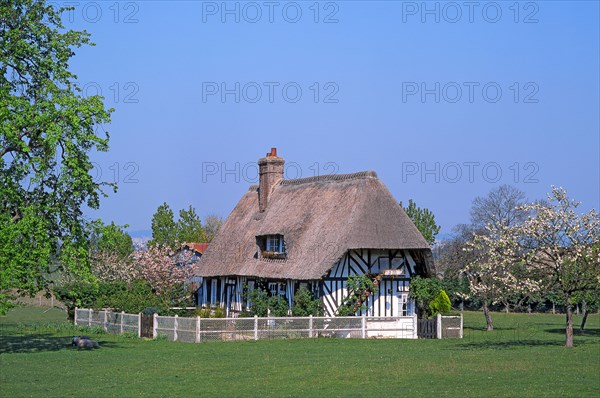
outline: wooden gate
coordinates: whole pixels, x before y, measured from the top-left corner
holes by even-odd
[[[140,333],[141,337],[153,338],[153,314],[146,314],[142,313],[141,316],[141,329]]]
[[[417,319],[417,332],[418,338],[426,338],[433,339],[437,338],[437,321],[434,317],[433,319]]]

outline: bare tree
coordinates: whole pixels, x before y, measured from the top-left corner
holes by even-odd
[[[211,242],[223,223],[223,219],[217,215],[211,214],[206,217],[204,224],[204,230],[206,238],[206,242]]]
[[[477,197],[473,200],[470,213],[471,217],[471,222],[474,228],[482,230],[488,226],[493,230],[498,230],[502,227],[508,227],[516,225],[524,221],[527,215],[520,207],[526,203],[526,196],[524,192],[513,186],[504,184],[495,189],[491,190],[486,197]]]

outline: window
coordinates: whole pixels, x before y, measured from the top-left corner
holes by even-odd
[[[408,316],[408,295],[406,294],[401,294],[400,293],[398,302],[399,306],[399,316]]]
[[[257,244],[259,245],[263,258],[286,259],[286,247],[283,235],[276,234],[274,235],[266,235],[257,237]]]
[[[283,245],[283,236],[281,235],[269,235],[268,237],[267,235],[266,246],[266,250],[269,251],[277,253],[282,253],[284,252]]]

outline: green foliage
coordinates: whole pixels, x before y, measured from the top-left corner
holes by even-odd
[[[434,299],[430,302],[429,307],[429,316],[435,316],[438,314],[448,314],[451,310],[451,304],[450,300],[448,296],[444,290],[440,290]]]
[[[159,206],[152,219],[152,239],[149,243],[150,247],[166,245],[172,249],[177,249],[177,245],[186,242],[204,242],[207,238],[206,234],[199,217],[193,207],[189,206],[188,210],[183,209],[179,211],[179,219],[175,221],[173,212],[167,202]],[[214,234],[220,225],[216,220],[211,220],[211,229]]]
[[[198,316],[202,318],[225,318],[225,309],[219,306],[215,306],[213,307],[205,308],[201,308],[197,309],[193,312],[193,316]]]
[[[179,219],[176,226],[177,232],[177,238],[179,242],[205,242],[205,233],[203,229],[201,221],[195,210],[191,205],[188,210],[180,210],[179,215]]]
[[[252,290],[244,289],[244,300],[250,301],[251,305],[249,312],[251,316],[255,316],[264,317],[269,316],[280,317],[284,317],[288,315],[289,307],[287,300],[278,295],[274,296],[270,296],[266,290],[260,288],[256,288]]]
[[[409,296],[415,300],[419,317],[424,317],[431,314],[430,304],[439,294],[443,287],[442,281],[434,277],[426,278],[416,276],[411,279],[410,283]]]
[[[165,245],[174,249],[177,238],[177,230],[173,212],[168,204],[165,202],[157,208],[157,210],[153,216],[151,223],[152,233],[152,238],[148,243],[149,246],[161,246]]]
[[[432,340],[360,339],[311,339],[260,341],[250,343],[232,342],[195,344],[146,341],[139,339],[126,340],[117,335],[105,334],[100,337],[101,350],[89,355],[85,352],[74,352],[69,347],[71,336],[84,333],[71,332],[66,321],[64,331],[41,336],[33,326],[30,333],[25,334],[16,329],[19,321],[31,324],[63,321],[65,312],[28,307],[21,307],[0,318],[3,343],[0,348],[2,395],[8,397],[39,396],[104,396],[118,385],[120,396],[152,396],[161,391],[173,391],[184,395],[198,388],[198,373],[206,379],[220,381],[202,383],[202,396],[238,396],[242,390],[249,396],[266,395],[262,388],[248,389],[248,380],[268,380],[269,395],[286,396],[290,395],[323,396],[325,390],[332,396],[369,396],[382,388],[381,366],[364,366],[376,360],[394,369],[407,369],[401,377],[388,378],[385,386],[391,391],[401,391],[409,385],[414,396],[440,396],[440,386],[430,380],[444,380],[444,396],[540,396],[540,391],[562,391],[564,396],[594,397],[600,388],[598,353],[600,338],[600,315],[590,314],[588,336],[575,336],[577,348],[566,353],[561,348],[564,338],[558,331],[564,327],[564,315],[494,313],[497,331],[485,332],[485,323],[478,312],[464,312],[465,339]],[[348,394],[348,380],[361,380],[352,384],[352,393]],[[490,364],[501,370],[490,376]],[[450,364],[446,366],[432,366],[432,357],[437,363]],[[315,375],[329,375],[314,383]],[[136,376],[140,382],[130,383]],[[406,368],[416,369],[428,371],[410,371]]]
[[[378,292],[378,284],[373,279],[371,275],[353,275],[348,277],[347,283],[348,295],[344,300],[343,304],[338,309],[337,314],[340,316],[353,316],[357,311],[366,309],[365,301],[367,296]]]
[[[276,296],[271,296],[269,300],[269,307],[271,311],[270,316],[275,317],[284,317],[288,316],[289,306],[288,301],[283,297],[278,295]]]
[[[89,153],[108,150],[108,134],[97,134],[98,126],[110,122],[111,109],[106,109],[100,96],[84,97],[73,73],[69,71],[69,63],[75,53],[73,49],[92,44],[88,33],[64,29],[61,20],[61,11],[43,1],[29,0],[9,0],[0,2],[0,128],[0,282],[0,292],[14,288],[36,293],[50,285],[50,272],[60,268],[85,280],[92,280],[87,259],[87,230],[83,212],[84,207],[98,209],[104,185],[116,189],[116,184],[95,182]],[[5,300],[0,300],[0,311],[4,304]]]
[[[74,307],[100,309],[109,308],[117,312],[123,311],[127,313],[138,313],[148,307],[165,308],[168,304],[153,292],[151,286],[145,281],[138,280],[129,285],[122,282],[108,282],[96,284],[81,282],[69,283],[55,287],[54,290],[56,297],[64,303],[68,310],[69,319],[73,319],[74,311]],[[158,313],[165,313],[161,309]]]
[[[85,282],[73,282],[58,286],[53,289],[55,296],[66,306],[69,319],[74,319],[74,313],[75,307],[88,308],[93,308],[98,298],[99,289],[97,284]]]
[[[427,209],[422,209],[416,206],[416,203],[410,198],[408,207],[403,208],[406,213],[421,233],[427,242],[432,246],[435,241],[435,236],[440,232],[440,227],[435,222],[435,215]],[[402,207],[402,202],[400,202],[400,206]]]
[[[315,316],[319,316],[323,315],[323,309],[320,300],[313,295],[307,288],[301,287],[294,296],[294,304],[292,310],[293,316],[297,316],[304,317],[312,315]]]
[[[248,390],[248,371],[252,368],[252,379],[264,380],[270,395],[287,396],[293,391],[300,391],[306,396],[322,396],[325,390],[332,396],[351,395],[369,396],[382,387],[381,367],[363,365],[372,364],[375,359],[393,369],[405,369],[406,377],[387,378],[386,387],[393,391],[405,390],[407,381],[411,382],[411,391],[417,396],[439,396],[440,386],[430,380],[444,380],[444,396],[478,397],[484,394],[496,396],[539,396],[541,391],[564,391],[561,396],[594,397],[600,388],[598,353],[600,315],[590,314],[588,336],[575,336],[577,348],[566,353],[560,347],[565,337],[556,332],[564,327],[564,315],[494,313],[497,330],[485,333],[485,323],[478,312],[464,312],[465,339],[438,340],[354,339],[307,339],[190,344],[125,339],[117,335],[105,334],[98,338],[102,348],[92,355],[72,351],[69,347],[71,336],[84,333],[72,332],[63,311],[21,307],[0,318],[1,339],[12,344],[0,344],[1,381],[3,397],[37,396],[105,396],[117,383],[120,396],[151,396],[162,390],[182,396],[198,387],[198,378],[182,376],[182,372],[205,375],[208,380],[221,380],[226,368],[228,381],[202,383],[202,396],[238,396],[242,390],[250,395],[265,395],[262,389]],[[35,324],[61,321],[67,326],[60,333],[41,335]],[[126,369],[139,369],[141,364],[153,364],[143,368],[139,383],[131,383],[132,373]],[[28,322],[30,332],[23,332],[16,328],[19,322]],[[352,394],[341,380],[361,380],[352,384]],[[307,382],[324,373],[332,376],[320,378],[319,383]],[[496,369],[503,369],[490,377],[490,363]],[[449,366],[432,366],[432,359]]]
[[[122,258],[125,258],[132,254],[134,250],[133,243],[131,236],[123,230],[129,225],[119,226],[113,223],[106,225],[99,219],[93,222],[93,230],[91,239],[92,243],[92,251],[110,253]]]

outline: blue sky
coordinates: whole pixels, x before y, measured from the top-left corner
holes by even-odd
[[[71,65],[89,94],[100,91],[115,111],[111,125],[102,127],[111,134],[111,152],[94,156],[97,179],[119,182],[119,191],[103,200],[99,211],[88,211],[88,217],[130,225],[129,231],[149,231],[152,214],[165,201],[176,210],[192,205],[202,217],[211,213],[226,217],[250,184],[256,182],[256,161],[274,146],[287,163],[286,178],[374,169],[399,201],[411,199],[433,211],[445,234],[457,223],[468,222],[471,200],[506,182],[521,188],[531,200],[544,197],[552,185],[562,186],[587,209],[600,207],[599,7],[597,2],[439,2],[365,1],[309,2],[79,1],[71,14],[64,14],[65,27],[90,31],[96,47],[79,49]]]

